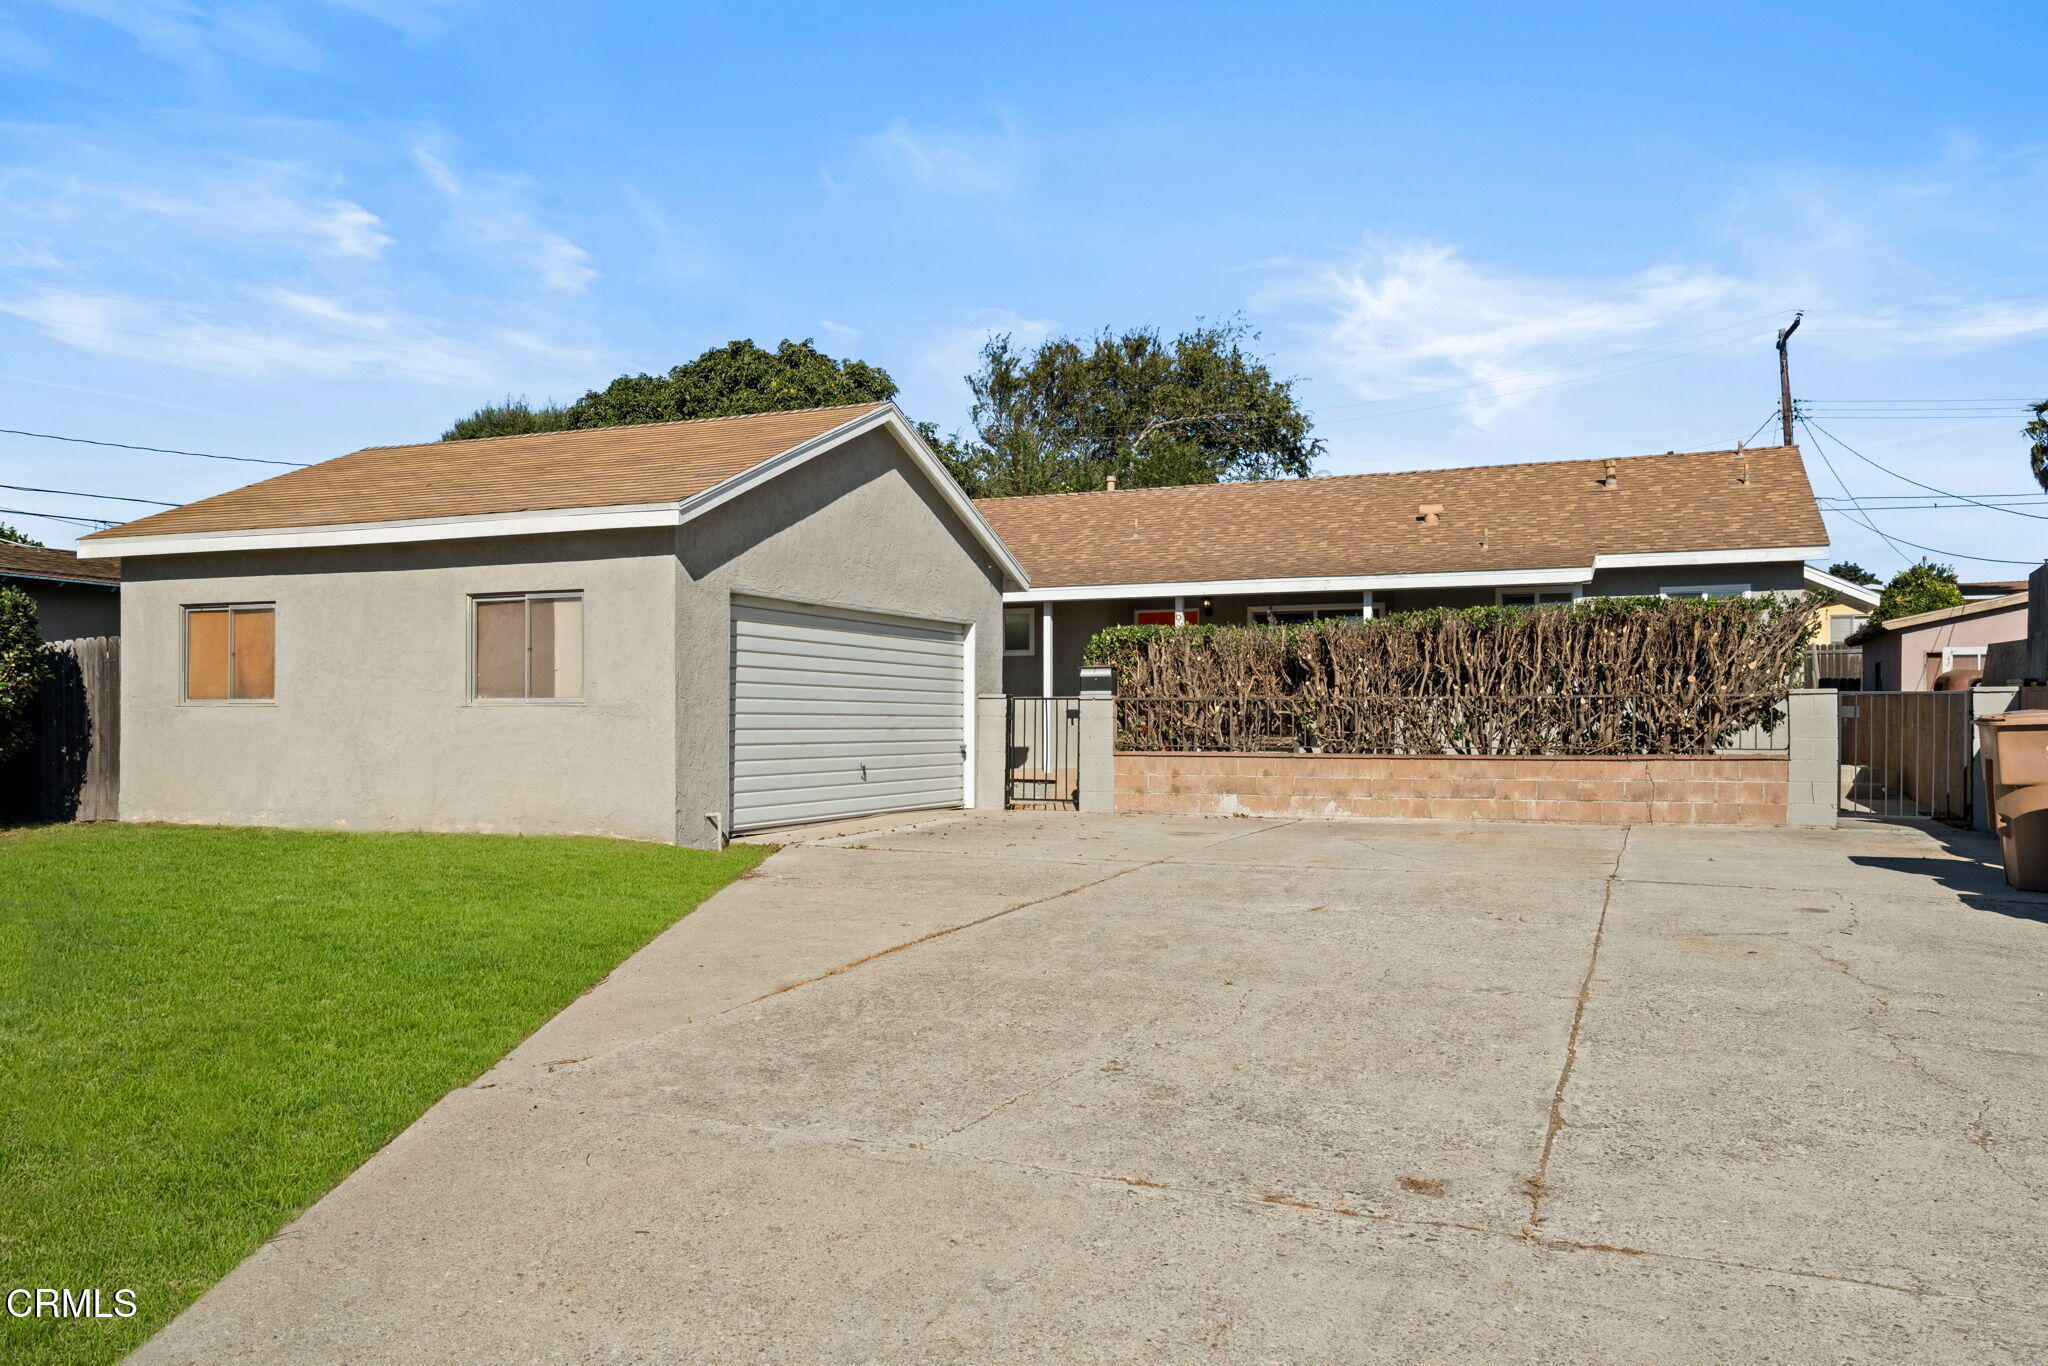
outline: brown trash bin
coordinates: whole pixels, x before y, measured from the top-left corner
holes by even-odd
[[[2009,712],[1977,719],[1992,826],[2001,842],[2005,874],[2009,885],[2025,890],[2048,891],[2048,709]]]

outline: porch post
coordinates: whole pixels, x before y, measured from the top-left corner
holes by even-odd
[[[1185,602],[1184,596],[1176,596],[1174,600],[1174,625],[1178,627],[1186,625]]]
[[[1042,603],[1040,629],[1040,647],[1042,663],[1042,695],[1048,697],[1054,696],[1053,629],[1053,610],[1051,601]]]

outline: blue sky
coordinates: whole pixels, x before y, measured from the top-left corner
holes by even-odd
[[[504,393],[569,399],[625,370],[659,370],[733,337],[801,337],[890,369],[913,416],[959,425],[973,353],[991,328],[1036,336],[1244,314],[1316,416],[1331,473],[1726,447],[1762,426],[1777,401],[1771,331],[1802,307],[1794,387],[1848,447],[1928,485],[1975,495],[2027,493],[2020,401],[2048,397],[2048,181],[2041,25],[2020,5],[1583,6],[474,4],[436,0],[216,5],[197,0],[25,0],[0,12],[0,427],[292,461],[436,435],[451,418]],[[1924,546],[2027,562],[2048,551],[2047,516],[1899,506],[1912,489],[1836,446],[1835,468],[1898,547],[1833,514],[1836,552],[1887,573]],[[184,500],[244,482],[258,468],[0,436],[0,482]],[[84,501],[0,489],[0,507],[90,512]],[[56,545],[78,528],[0,513]],[[1977,577],[2021,577],[2025,566],[1956,561]],[[1817,490],[1843,490],[1808,448]]]

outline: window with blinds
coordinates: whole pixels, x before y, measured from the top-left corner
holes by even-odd
[[[583,605],[580,593],[536,593],[473,598],[471,654],[471,697],[478,701],[576,701],[583,697]]]
[[[275,608],[272,603],[184,608],[184,700],[190,702],[272,701],[275,696]]]

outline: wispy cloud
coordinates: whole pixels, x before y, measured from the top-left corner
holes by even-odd
[[[1261,308],[1298,314],[1318,375],[1360,400],[1375,400],[1468,386],[1464,401],[1474,422],[1491,422],[1527,399],[1509,383],[1551,365],[1580,361],[1601,349],[1653,340],[1676,324],[1728,320],[1715,315],[1730,305],[1756,303],[1747,288],[1712,270],[1662,267],[1607,281],[1547,277],[1476,264],[1456,248],[1442,243],[1370,241],[1341,259],[1317,263],[1279,263],[1279,280],[1260,297]]]
[[[195,71],[210,71],[224,55],[268,65],[305,69],[320,64],[320,51],[290,26],[276,9],[262,4],[201,5],[190,0],[42,0],[45,4],[102,21],[127,33],[144,53]]]
[[[976,131],[953,128],[918,127],[898,116],[864,141],[867,151],[885,166],[925,191],[960,197],[1010,193],[1019,186],[1024,140],[1015,121],[1005,116],[994,131]]]
[[[378,216],[350,199],[322,192],[310,172],[285,164],[252,162],[226,169],[150,179],[94,179],[82,172],[0,167],[0,212],[27,244],[27,234],[39,228],[52,239],[38,248],[55,256],[79,228],[97,231],[152,220],[156,232],[172,230],[197,240],[261,244],[298,254],[305,251],[359,260],[376,260],[392,242]]]
[[[587,252],[566,237],[541,226],[521,202],[529,188],[518,178],[486,174],[460,178],[443,158],[422,145],[413,149],[415,163],[450,205],[455,233],[473,245],[493,250],[523,267],[546,288],[566,292],[582,292],[597,276]]]

